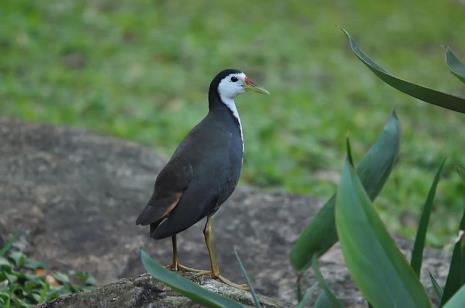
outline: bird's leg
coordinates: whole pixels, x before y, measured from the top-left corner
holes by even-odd
[[[220,276],[218,263],[217,262],[216,256],[213,250],[212,243],[212,216],[208,216],[204,230],[204,234],[206,246],[208,251],[210,260],[212,277],[214,278],[218,278]]]
[[[213,250],[212,239],[212,215],[209,215],[204,229],[204,233],[205,241],[209,255],[211,266],[211,274],[212,278],[220,281],[233,287],[245,290],[249,288],[244,284],[237,284],[232,282],[224,277],[220,275],[219,267],[217,261],[216,256]],[[204,274],[203,272],[199,274]]]
[[[177,243],[176,234],[173,234],[171,240],[172,238],[172,253],[173,251],[172,258],[172,264],[171,264],[166,267],[173,271],[194,272],[205,272],[202,270],[200,270],[188,267],[181,264],[180,263],[179,258],[177,252]]]
[[[171,236],[172,242],[172,263],[166,267],[174,271],[178,271],[179,269],[179,260],[177,254],[177,243],[176,234],[175,234]]]

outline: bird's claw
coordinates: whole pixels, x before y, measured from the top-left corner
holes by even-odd
[[[245,290],[245,291],[249,290],[249,288],[247,284],[237,284],[220,275],[217,276],[219,277],[213,277],[213,278],[222,282],[230,286],[241,290]]]
[[[237,284],[231,281],[223,276],[218,274],[216,276],[213,272],[209,271],[201,271],[199,272],[194,274],[194,277],[207,276],[207,275],[211,277],[211,278],[219,281],[232,287],[243,290],[249,290],[249,288],[247,284]]]
[[[194,273],[205,272],[205,270],[201,270],[188,267],[183,265],[179,263],[174,263],[167,265],[166,268],[172,271],[190,272]],[[197,275],[196,273],[195,275]]]

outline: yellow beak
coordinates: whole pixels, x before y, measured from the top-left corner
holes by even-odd
[[[269,95],[270,93],[269,91],[263,88],[257,86],[251,79],[247,78],[246,77],[244,87],[246,91],[251,91],[256,92],[261,94],[265,94]]]

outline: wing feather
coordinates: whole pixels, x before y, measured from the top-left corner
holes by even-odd
[[[191,180],[193,175],[193,171],[190,164],[182,164],[182,162],[178,160],[171,160],[165,167],[158,176],[155,182],[154,191],[147,205],[137,219],[136,224],[146,225],[157,223],[166,217],[174,210]]]

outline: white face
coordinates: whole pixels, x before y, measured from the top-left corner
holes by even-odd
[[[243,73],[236,73],[234,74],[230,74],[221,80],[218,86],[218,92],[221,98],[226,99],[234,99],[236,96],[245,92],[245,85],[246,75]]]

